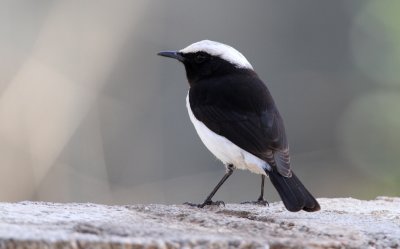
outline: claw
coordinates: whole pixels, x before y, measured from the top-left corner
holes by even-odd
[[[258,201],[251,201],[241,202],[241,204],[251,204],[256,205],[269,206],[269,204],[267,200],[261,199],[256,200]]]
[[[188,202],[184,202],[183,205],[187,205],[193,207],[200,207],[201,204],[197,204]]]
[[[196,204],[188,202],[183,203],[184,205],[188,205],[194,207],[202,208],[206,206],[221,206],[221,205],[225,207],[225,203],[222,201],[215,201],[215,202],[211,200],[208,200],[201,204]]]
[[[222,201],[214,201],[216,202],[210,201],[212,202],[205,205],[212,205],[221,206],[221,205],[225,207],[225,203]]]

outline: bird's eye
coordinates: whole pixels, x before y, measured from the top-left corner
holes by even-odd
[[[198,54],[194,57],[194,61],[199,64],[203,62],[207,59],[207,56],[204,54]]]

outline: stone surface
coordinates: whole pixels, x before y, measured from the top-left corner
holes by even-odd
[[[184,205],[144,205],[110,206],[94,204],[63,204],[32,202],[8,203],[0,203],[0,248],[147,248],[400,248],[400,198],[379,197],[374,200],[366,201],[349,198],[328,199],[324,198],[319,199],[322,211],[314,213],[299,212],[293,213],[286,211],[281,202],[273,203],[268,207],[249,205],[233,204],[217,207],[195,208]]]

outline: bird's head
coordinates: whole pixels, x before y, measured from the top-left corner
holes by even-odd
[[[196,83],[196,82],[205,78],[222,76],[227,74],[236,73],[243,71],[253,70],[253,67],[241,53],[232,47],[218,42],[207,40],[203,40],[192,44],[178,51],[163,51],[158,53],[158,55],[176,59],[184,64],[188,80],[191,85]]]

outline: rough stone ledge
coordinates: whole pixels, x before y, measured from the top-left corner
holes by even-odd
[[[157,204],[147,205],[110,206],[94,204],[81,204],[75,203],[65,204],[34,202],[0,203],[0,248],[276,248],[400,248],[400,198],[379,197],[374,200],[366,201],[349,198],[319,199],[322,211],[314,213],[301,212],[292,213],[285,210],[281,202],[273,203],[268,207],[250,205],[228,204],[224,207],[208,207],[200,209],[182,205],[163,205]]]

